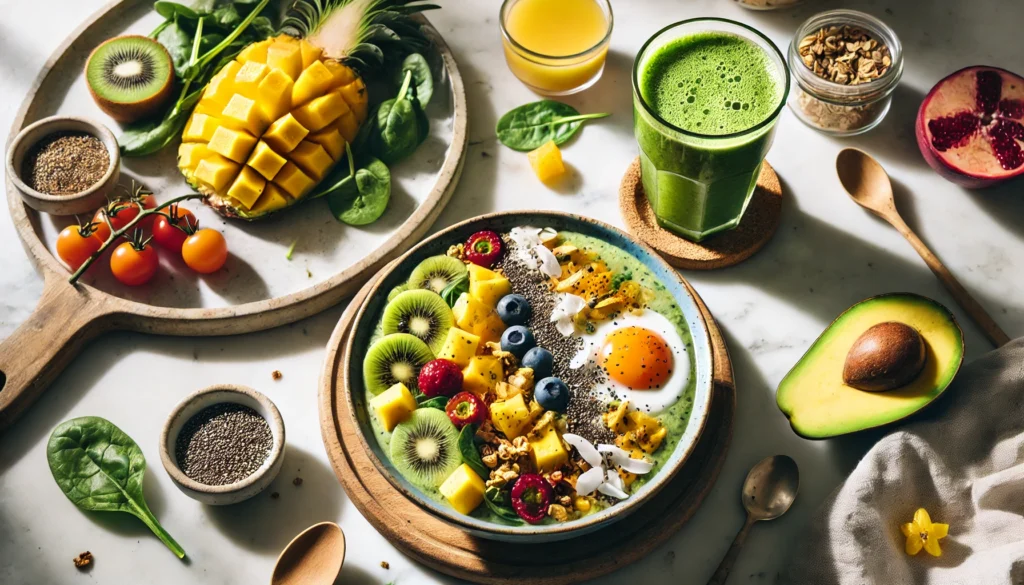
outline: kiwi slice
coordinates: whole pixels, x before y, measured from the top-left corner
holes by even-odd
[[[440,255],[427,258],[420,262],[412,271],[408,283],[409,289],[428,289],[440,294],[446,286],[461,276],[467,273],[467,267],[459,260],[450,256]]]
[[[86,64],[85,75],[90,92],[99,107],[119,123],[131,123],[157,114],[172,95],[174,68],[170,55],[160,43],[144,36],[121,36],[108,40],[97,47],[91,54]]]
[[[417,390],[417,379],[421,366],[434,359],[434,354],[425,343],[413,335],[402,333],[395,333],[381,338],[371,346],[364,360],[363,367],[364,382],[371,393],[377,395],[400,382],[411,390]]]
[[[429,408],[420,408],[412,412],[410,418],[395,427],[390,442],[391,463],[408,481],[421,487],[436,488],[461,465],[461,457],[457,447],[458,431],[443,410]]]
[[[387,301],[390,302],[399,294],[409,289],[408,282],[402,283],[396,286],[389,292],[387,297]]]
[[[429,290],[417,289],[402,292],[395,296],[385,307],[382,319],[382,329],[384,334],[405,333],[413,335],[426,343],[435,354],[439,352],[443,346],[448,332],[454,324],[454,313],[440,295]]]

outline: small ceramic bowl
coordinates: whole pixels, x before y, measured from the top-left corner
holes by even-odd
[[[264,395],[248,387],[238,385],[224,384],[207,387],[192,394],[179,403],[171,413],[163,427],[160,443],[160,456],[165,469],[179,489],[191,498],[208,505],[226,505],[238,503],[254,496],[266,489],[279,473],[283,465],[285,448],[285,429],[280,412],[271,400]],[[175,453],[178,436],[184,425],[195,415],[206,408],[223,403],[239,404],[252,408],[268,422],[273,435],[273,445],[265,463],[251,475],[235,483],[214,486],[200,483],[188,477],[179,467]]]
[[[62,116],[54,116],[37,121],[18,133],[9,146],[6,159],[6,172],[8,179],[19,192],[24,202],[33,209],[53,215],[70,215],[92,213],[106,203],[107,196],[118,183],[120,172],[120,155],[119,146],[113,133],[103,125],[85,118]],[[79,193],[68,195],[54,195],[40,192],[30,188],[22,179],[23,164],[25,157],[32,147],[45,137],[58,132],[83,132],[96,137],[103,143],[109,154],[110,166],[102,178],[91,187]]]

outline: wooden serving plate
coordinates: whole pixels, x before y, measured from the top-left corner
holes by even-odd
[[[686,283],[706,320],[713,353],[713,396],[707,422],[694,450],[674,479],[635,512],[610,526],[576,539],[542,544],[521,544],[480,539],[435,517],[411,501],[382,476],[362,446],[350,414],[341,369],[346,360],[345,348],[357,314],[377,279],[372,280],[357,294],[342,316],[330,339],[319,391],[321,428],[329,459],[342,486],[361,514],[401,552],[440,572],[472,582],[501,585],[556,585],[586,581],[609,573],[644,557],[675,534],[692,516],[714,484],[723,465],[732,436],[736,410],[736,394],[731,361],[719,328],[696,292]]]
[[[311,201],[276,217],[252,223],[224,220],[200,204],[190,206],[203,224],[224,231],[232,255],[219,273],[200,278],[186,269],[179,258],[161,257],[162,269],[152,283],[133,289],[118,285],[102,258],[76,287],[67,282],[68,272],[50,252],[57,232],[74,220],[39,214],[26,206],[8,179],[6,183],[10,216],[29,256],[44,278],[44,293],[33,315],[0,345],[0,430],[6,428],[33,402],[88,341],[103,332],[117,329],[171,335],[229,335],[268,329],[313,315],[352,295],[372,275],[424,235],[450,198],[462,171],[468,141],[465,89],[454,57],[438,32],[423,21],[436,50],[426,52],[437,78],[435,97],[426,111],[431,120],[431,135],[412,157],[393,168],[393,194],[387,213],[376,223],[361,229],[342,225],[331,219],[324,202]],[[96,13],[64,41],[43,68],[15,118],[10,137],[35,120],[54,114],[84,115],[116,129],[116,124],[100,112],[89,97],[81,73],[87,55],[103,40],[126,32],[147,34],[159,21],[150,0],[116,0]],[[129,188],[135,178],[152,189],[160,202],[191,191],[175,168],[175,145],[152,157],[124,160],[121,184]],[[284,258],[290,243],[297,248],[294,259]]]

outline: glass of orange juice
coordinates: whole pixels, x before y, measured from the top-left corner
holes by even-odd
[[[501,10],[500,23],[506,60],[514,75],[537,93],[555,96],[572,94],[588,88],[598,80],[603,72],[613,25],[613,15],[609,0],[504,0]]]

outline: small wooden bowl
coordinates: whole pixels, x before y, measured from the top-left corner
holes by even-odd
[[[285,448],[285,429],[280,412],[271,400],[264,395],[246,386],[225,384],[207,387],[192,394],[179,403],[171,413],[163,427],[160,443],[160,456],[164,467],[178,488],[188,496],[202,503],[212,505],[226,505],[238,503],[254,496],[266,489],[279,473],[283,465]],[[178,436],[183,427],[192,417],[208,407],[223,403],[233,403],[250,407],[267,421],[273,434],[273,445],[265,463],[251,475],[235,483],[213,486],[200,483],[190,478],[179,468],[175,452]]]
[[[6,164],[7,176],[28,206],[38,211],[60,216],[91,213],[105,204],[107,196],[118,183],[120,172],[120,155],[119,146],[113,133],[103,125],[85,118],[62,116],[52,116],[38,121],[22,129],[12,141],[7,151]],[[21,178],[25,156],[39,141],[50,135],[59,132],[82,132],[98,138],[106,147],[110,160],[109,168],[102,178],[91,187],[79,193],[68,195],[54,195],[40,192],[30,188]]]

